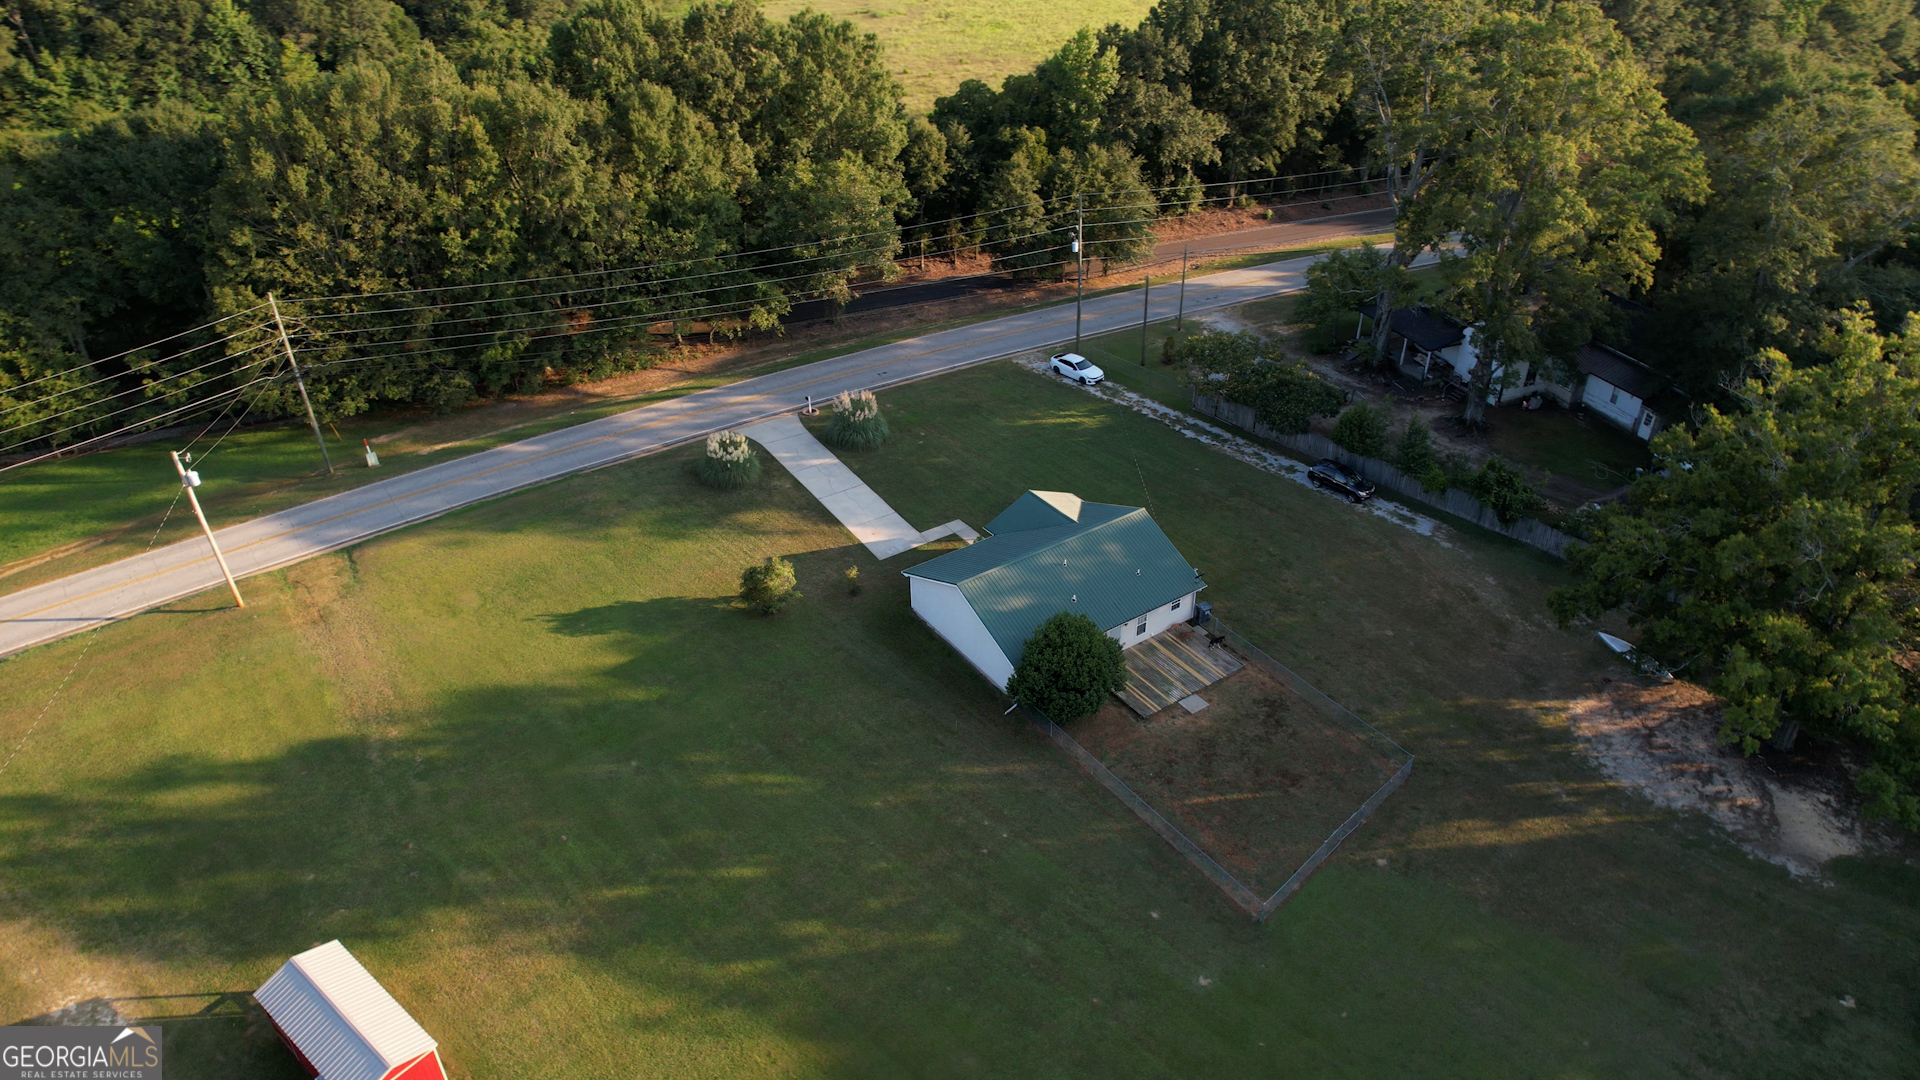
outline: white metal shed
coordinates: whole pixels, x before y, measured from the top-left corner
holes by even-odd
[[[445,1080],[435,1041],[337,939],[292,957],[254,993],[256,999],[271,1018],[282,1038],[311,1076],[324,1080]]]

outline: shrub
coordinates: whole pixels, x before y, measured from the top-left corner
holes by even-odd
[[[1497,459],[1490,459],[1473,479],[1468,491],[1494,511],[1502,524],[1507,525],[1538,513],[1543,505],[1541,498],[1519,470]]]
[[[861,585],[858,566],[848,566],[844,572],[845,579],[849,595],[858,595],[861,591]]]
[[[855,392],[843,392],[835,399],[833,415],[825,431],[825,441],[837,448],[847,450],[868,450],[880,446],[891,433],[875,396],[869,391],[862,390]]]
[[[1163,359],[1169,362],[1181,362],[1193,367],[1202,376],[1217,373],[1229,373],[1273,351],[1269,343],[1259,335],[1249,332],[1230,332],[1209,330],[1183,338],[1170,336],[1163,347]]]
[[[783,558],[769,557],[762,562],[745,568],[741,576],[740,599],[751,609],[763,615],[773,615],[802,595],[797,589],[797,580],[792,564]]]
[[[1277,346],[1255,334],[1207,331],[1186,339],[1171,350],[1174,357],[1186,366],[1185,378],[1195,394],[1212,395],[1253,408],[1259,422],[1282,434],[1304,434],[1313,415],[1335,416],[1346,398],[1340,389],[1297,362],[1261,358],[1280,355]]]
[[[1062,612],[1046,620],[1026,642],[1018,665],[1007,685],[1007,692],[1015,699],[1043,713],[1059,724],[1091,714],[1100,707],[1106,696],[1126,685],[1126,668],[1119,643],[1104,633],[1087,615]]]
[[[737,489],[754,483],[760,476],[760,462],[748,438],[740,433],[728,431],[710,434],[706,440],[705,451],[698,464],[699,477],[707,484],[721,489]]]
[[[1362,403],[1349,407],[1338,417],[1331,436],[1334,442],[1350,452],[1366,457],[1377,458],[1384,456],[1387,446],[1388,416],[1385,409]]]
[[[1416,417],[1409,421],[1397,448],[1395,464],[1404,473],[1420,482],[1424,490],[1431,494],[1438,494],[1447,489],[1447,474],[1434,447],[1430,430],[1423,420]]]

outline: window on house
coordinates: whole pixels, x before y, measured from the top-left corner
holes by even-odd
[[[1176,612],[1181,610],[1183,600],[1176,600],[1171,603],[1169,611]]]
[[[1136,625],[1136,635],[1144,635],[1147,631],[1147,622],[1143,620]]]
[[[1617,387],[1610,387],[1609,404],[1617,404],[1621,393]]]

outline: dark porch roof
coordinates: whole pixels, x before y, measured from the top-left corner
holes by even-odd
[[[1399,334],[1416,347],[1427,352],[1436,352],[1444,348],[1461,343],[1464,339],[1464,327],[1450,318],[1424,306],[1395,309],[1390,315],[1389,330]]]

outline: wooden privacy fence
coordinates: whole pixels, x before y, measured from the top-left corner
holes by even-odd
[[[1277,432],[1257,420],[1254,408],[1208,395],[1193,395],[1194,410],[1288,448],[1310,459],[1331,458],[1353,468],[1382,488],[1564,559],[1566,546],[1575,538],[1533,519],[1521,519],[1509,525],[1502,523],[1496,513],[1471,495],[1451,488],[1437,495],[1424,490],[1419,481],[1386,462],[1347,451],[1327,437],[1312,432],[1296,435]]]

